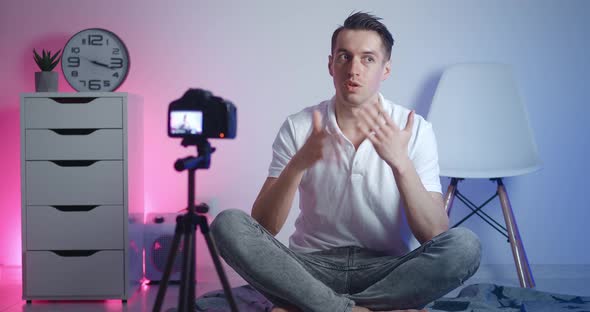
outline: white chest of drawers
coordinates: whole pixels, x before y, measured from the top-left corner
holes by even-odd
[[[142,102],[138,97],[125,93],[90,92],[86,93],[27,93],[21,95],[21,157],[23,300],[65,300],[128,299],[142,278],[143,168]]]

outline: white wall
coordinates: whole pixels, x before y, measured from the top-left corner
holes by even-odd
[[[537,173],[506,180],[514,209],[531,263],[590,264],[590,253],[586,250],[585,238],[590,235],[585,175],[589,173],[588,123],[590,111],[586,96],[590,67],[589,55],[590,1],[366,1],[307,1],[289,2],[267,1],[67,1],[3,0],[0,4],[0,59],[3,63],[0,75],[0,138],[2,142],[0,204],[4,217],[0,222],[0,264],[20,264],[20,209],[18,93],[34,91],[32,48],[61,48],[72,34],[87,27],[104,27],[120,35],[128,46],[132,60],[130,76],[119,91],[138,93],[145,98],[146,203],[148,211],[176,211],[186,206],[186,177],[171,170],[174,160],[194,152],[181,147],[179,141],[166,137],[165,121],[168,103],[177,98],[189,87],[205,88],[233,101],[238,107],[238,136],[237,140],[213,141],[216,148],[211,169],[197,174],[198,196],[205,199],[214,198],[221,209],[238,208],[248,211],[265,177],[271,154],[270,146],[279,127],[286,116],[332,96],[333,87],[327,66],[332,31],[354,10],[370,11],[383,18],[396,40],[392,53],[393,73],[382,89],[384,96],[426,115],[442,70],[458,62],[489,61],[513,64],[545,168]],[[484,263],[512,263],[509,244],[482,221],[474,219],[465,224],[479,234],[484,245]],[[463,191],[482,202],[493,189],[493,183],[486,181],[463,185]],[[468,211],[456,201],[452,220],[457,220]],[[293,229],[293,217],[279,235],[284,241]],[[499,205],[495,204],[485,210],[502,221]],[[72,91],[62,77],[60,91]]]

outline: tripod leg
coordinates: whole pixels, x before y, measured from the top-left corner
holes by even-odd
[[[506,190],[501,179],[497,179],[498,188],[498,192],[509,236],[509,239],[511,246],[518,275],[521,287],[531,288],[535,287],[535,283],[530,268],[526,254],[519,232]]]
[[[158,291],[156,300],[153,308],[153,312],[159,312],[161,309],[169,280],[171,273],[176,254],[180,243],[180,238],[183,228],[177,219],[172,246],[169,252],[164,273]]]
[[[189,280],[188,281],[188,287],[189,285],[188,294],[188,302],[187,307],[189,307],[191,312],[195,311],[196,299],[196,282],[197,284],[196,269],[196,228],[193,224],[191,227],[193,230],[191,231],[193,236],[192,240],[193,242],[190,247],[191,249],[191,259],[192,259],[189,263],[190,272],[188,275]]]
[[[226,276],[218,254],[217,248],[210,234],[208,225],[206,217],[202,217],[200,224],[201,228],[201,231],[204,236],[218,275],[222,284],[225,294],[230,306],[232,312],[238,312],[237,304],[236,303],[228,281]]]
[[[183,248],[184,252],[183,257],[181,282],[180,286],[179,295],[178,312],[193,311],[194,301],[190,303],[190,295],[189,293],[191,288],[189,284],[190,283],[194,282],[191,273],[191,264],[194,260],[192,257],[194,249],[194,241],[195,233],[193,227],[190,222],[190,216],[184,216],[184,246]]]

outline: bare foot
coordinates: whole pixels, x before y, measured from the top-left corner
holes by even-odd
[[[352,308],[352,312],[370,312],[372,311],[364,307],[360,306],[355,306]]]

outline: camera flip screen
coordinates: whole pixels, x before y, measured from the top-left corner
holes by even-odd
[[[170,126],[169,133],[175,135],[197,135],[203,132],[203,111],[191,111],[187,110],[185,111],[181,110],[179,111],[172,111],[170,115]]]

